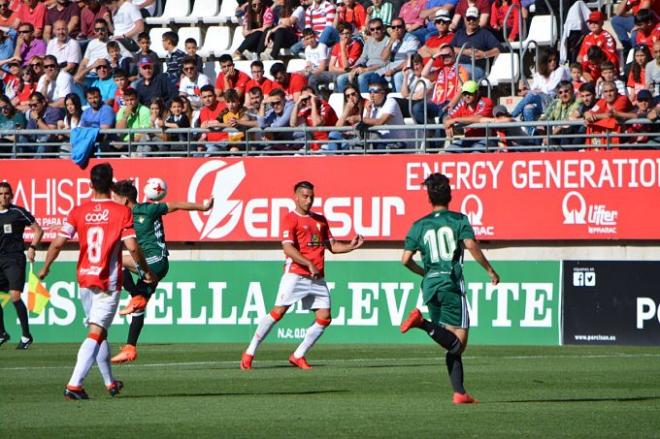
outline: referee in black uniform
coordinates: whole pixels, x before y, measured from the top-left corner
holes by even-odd
[[[24,288],[26,268],[25,245],[23,238],[23,233],[26,226],[30,227],[35,233],[27,252],[27,258],[33,263],[37,247],[42,237],[43,231],[31,213],[25,209],[12,204],[13,192],[10,184],[6,182],[0,182],[0,291],[9,291],[22,328],[22,338],[16,349],[27,349],[33,341],[29,328],[27,308],[21,298],[21,294]],[[0,346],[11,338],[5,329],[2,309],[0,306]]]

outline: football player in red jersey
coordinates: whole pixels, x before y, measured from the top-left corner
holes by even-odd
[[[307,181],[300,181],[294,187],[295,210],[288,213],[283,222],[282,231],[282,244],[286,259],[284,271],[280,284],[275,305],[270,312],[262,318],[248,347],[242,356],[240,367],[245,370],[250,370],[256,350],[272,328],[284,315],[289,307],[300,300],[304,309],[314,310],[317,319],[308,330],[302,342],[289,358],[291,364],[302,369],[311,369],[304,356],[323,333],[331,321],[329,292],[324,277],[324,254],[327,247],[332,253],[347,253],[360,247],[364,241],[363,236],[357,235],[349,242],[339,242],[334,240],[327,221],[324,216],[311,211],[314,199],[314,185]]]
[[[47,276],[50,267],[57,257],[65,243],[77,233],[80,247],[77,269],[80,296],[86,316],[85,321],[89,329],[87,337],[80,347],[72,376],[64,391],[65,398],[72,400],[89,399],[82,385],[83,381],[93,364],[97,363],[111,397],[117,395],[123,386],[121,381],[114,380],[111,369],[109,345],[106,338],[109,327],[116,313],[122,288],[121,243],[123,242],[133,258],[145,272],[145,283],[154,282],[155,279],[137,243],[131,210],[127,207],[113,202],[110,193],[113,177],[112,167],[106,163],[93,166],[90,175],[93,198],[72,210],[57,237],[52,241],[47,253],[45,263],[38,275],[42,280]]]

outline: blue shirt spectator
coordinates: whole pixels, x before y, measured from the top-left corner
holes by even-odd
[[[14,42],[11,36],[7,35],[1,28],[0,30],[0,64],[5,71],[9,72],[8,62],[12,58],[14,54],[15,48]]]

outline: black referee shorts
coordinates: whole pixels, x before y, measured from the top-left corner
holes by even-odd
[[[9,255],[0,255],[0,291],[10,291],[14,290],[22,292],[25,284],[26,258],[24,253],[17,253]]]

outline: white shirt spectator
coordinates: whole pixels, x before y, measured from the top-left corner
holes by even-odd
[[[155,12],[156,8],[156,3],[146,7],[141,6],[149,0],[132,0],[132,4],[133,4],[140,9],[145,9],[149,12],[150,16],[153,16]]]
[[[71,75],[64,71],[60,71],[55,81],[49,83],[44,95],[49,103],[65,97],[68,94],[72,92],[73,84],[73,79]],[[37,85],[37,91],[43,90],[45,86],[46,75],[42,75]]]
[[[534,73],[532,82],[530,86],[531,90],[543,92],[542,93],[554,96],[556,92],[556,88],[561,80],[570,80],[570,75],[568,69],[564,66],[560,66],[552,72],[547,78],[538,73]]]
[[[305,60],[310,64],[313,69],[317,69],[322,61],[329,59],[329,50],[327,46],[323,43],[319,42],[314,49],[310,46],[305,47]]]
[[[201,108],[202,104],[200,94],[200,89],[205,85],[211,84],[210,80],[206,75],[202,74],[198,74],[195,82],[191,81],[186,75],[182,76],[179,87],[179,93],[185,95],[189,100],[191,104],[193,109],[197,110]]]
[[[291,16],[296,18],[296,27],[298,34],[301,34],[305,27],[305,10],[302,6],[298,6],[292,13]]]
[[[103,42],[97,39],[92,39],[89,43],[84,54],[84,58],[87,59],[88,66],[93,64],[97,60],[103,58],[108,60],[110,59],[109,55],[107,51],[107,42]],[[120,49],[122,57],[132,57],[132,55],[122,44],[118,42]]]
[[[117,10],[113,17],[114,29],[114,37],[121,37],[125,34],[131,31],[134,27],[136,22],[143,19],[138,7],[131,3],[125,1]]]
[[[377,119],[382,117],[387,114],[391,116],[387,121],[386,125],[405,125],[403,116],[397,101],[393,98],[387,97],[383,103],[383,105],[379,107],[375,105],[371,107],[369,114],[367,114],[367,109],[365,109],[364,117]],[[403,138],[408,138],[412,137],[409,130],[380,130],[378,131],[382,138],[390,138],[394,139]]]
[[[55,37],[48,42],[46,54],[56,56],[58,64],[69,63],[79,64],[82,58],[81,49],[79,43],[75,39],[69,38],[66,43],[62,44],[61,45]]]

